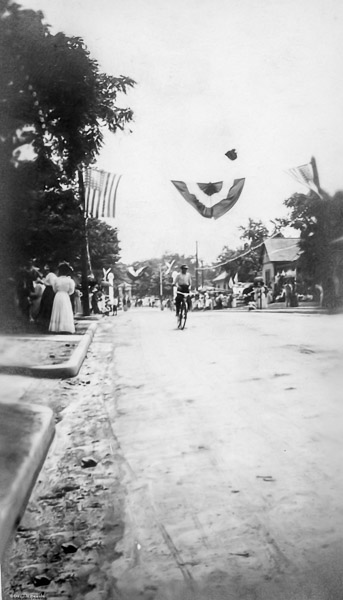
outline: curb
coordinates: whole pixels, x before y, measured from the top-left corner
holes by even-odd
[[[66,362],[54,365],[21,366],[0,366],[0,372],[9,374],[24,375],[39,378],[62,378],[62,379],[74,377],[78,374],[94,336],[99,320],[90,325],[70,358]]]
[[[331,312],[325,309],[318,308],[314,307],[305,307],[273,308],[275,309],[268,308],[249,310],[247,306],[242,307],[238,308],[226,308],[219,310],[213,310],[208,312],[222,313],[224,312],[228,313],[232,312],[239,313],[261,313],[278,314],[282,313],[295,314],[340,314],[337,312]],[[201,311],[195,311],[198,312],[203,312]]]
[[[53,412],[50,408],[36,405],[31,405],[0,401],[0,408],[1,422],[3,426],[0,435],[0,442],[2,461],[0,512],[0,561],[3,560],[8,541],[13,538],[19,521],[24,513],[32,490],[44,462],[55,433],[55,420]]]

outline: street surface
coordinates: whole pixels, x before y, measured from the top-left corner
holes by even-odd
[[[343,562],[342,387],[343,315],[216,311],[191,313],[184,332],[177,329],[174,313],[150,308],[134,308],[102,320],[78,378],[61,381],[43,380],[29,389],[22,401],[46,404],[55,411],[57,422],[55,440],[21,525],[11,557],[8,578],[10,589],[27,593],[42,591],[47,598],[81,600],[338,600],[343,598],[342,566]]]
[[[191,313],[185,331],[177,331],[173,313],[147,309],[135,309],[118,319],[115,330],[115,403],[111,411],[112,425],[123,459],[123,484],[126,490],[125,527],[123,539],[116,549],[124,554],[113,565],[112,572],[124,594],[140,593],[148,587],[155,591],[154,598],[253,599],[343,599],[342,564],[343,555],[342,396],[342,358],[343,316],[226,312]]]

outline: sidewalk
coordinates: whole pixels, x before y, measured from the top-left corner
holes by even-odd
[[[4,568],[4,600],[18,595],[58,600],[62,598],[77,600],[104,598],[114,585],[108,564],[120,556],[115,550],[116,542],[121,539],[123,530],[123,490],[121,486],[120,458],[109,420],[106,399],[112,397],[114,382],[114,374],[112,366],[113,332],[117,319],[100,319],[96,335],[78,375],[70,379],[43,379],[14,375],[0,375],[0,387],[12,379],[16,380],[17,390],[23,392],[19,402],[24,406],[34,403],[51,409],[55,417],[56,433],[26,510],[11,544],[8,548]]]
[[[19,375],[31,377],[60,378],[75,377],[78,373],[92,340],[100,318],[92,317],[76,318],[76,334],[63,335],[35,332],[0,336],[0,376],[6,375],[10,376]]]
[[[329,309],[319,306],[318,303],[312,302],[304,302],[300,303],[298,307],[286,307],[286,302],[277,302],[268,304],[267,308],[264,308],[261,310],[258,309],[250,312],[264,312],[262,313],[270,312],[274,313],[305,314],[338,314],[343,312],[343,308],[339,307],[335,309]],[[243,311],[248,312],[248,305],[241,305],[237,307],[229,309],[223,309],[225,310],[242,312]]]

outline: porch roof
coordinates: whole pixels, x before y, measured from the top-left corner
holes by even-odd
[[[300,252],[298,243],[300,238],[269,238],[264,241],[264,248],[270,262],[293,262],[297,260],[299,256]]]
[[[218,275],[218,276],[213,279],[213,282],[221,282],[227,280],[230,276],[227,272],[223,271],[223,272]]]

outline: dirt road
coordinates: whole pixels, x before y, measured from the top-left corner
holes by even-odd
[[[26,537],[37,535],[30,552],[43,552],[40,558],[31,558],[52,581],[41,588],[48,598],[148,600],[338,600],[343,597],[342,566],[343,553],[342,392],[343,316],[229,312],[192,313],[184,331],[177,331],[174,314],[156,309],[133,309],[101,324],[79,378],[53,385],[47,396],[60,419],[55,443],[22,525]],[[95,469],[82,469],[79,464],[86,455],[96,457]],[[16,561],[27,551],[28,541],[17,540]],[[67,541],[74,540],[76,553],[61,557]],[[49,565],[41,547],[43,541],[49,548]],[[22,578],[33,567],[21,565]],[[37,519],[44,524],[44,533],[38,528]],[[57,544],[51,548],[51,535]]]
[[[186,331],[177,331],[172,315],[146,309],[130,313],[118,322],[115,335],[115,406],[109,408],[114,431],[125,461],[124,480],[126,491],[125,530],[119,549],[124,554],[112,567],[121,591],[138,593],[152,586],[154,598],[250,599],[301,598],[321,599],[343,597],[343,586],[341,577],[343,528],[342,425],[342,358],[343,322],[341,316],[275,314],[226,312],[191,313]]]

